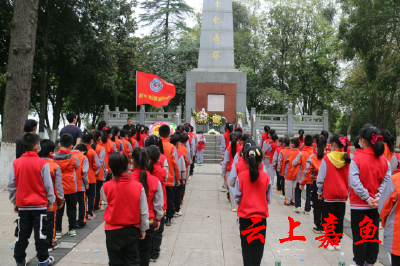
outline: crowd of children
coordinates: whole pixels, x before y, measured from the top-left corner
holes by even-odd
[[[241,129],[233,131],[233,124],[227,123],[225,127],[225,134],[221,135],[220,144],[222,159],[222,174],[224,181],[220,191],[227,192],[231,210],[237,212],[244,265],[260,265],[263,254],[268,214],[268,205],[272,198],[272,188],[276,174],[276,193],[280,193],[285,206],[294,206],[293,212],[309,215],[312,206],[315,226],[312,230],[317,234],[325,234],[324,224],[333,218],[334,232],[326,248],[331,251],[341,250],[341,241],[343,233],[343,224],[346,208],[346,201],[350,200],[354,261],[357,266],[364,266],[374,265],[377,260],[379,249],[377,241],[363,242],[363,231],[359,228],[365,223],[371,223],[377,230],[380,219],[385,230],[383,243],[386,250],[391,253],[392,265],[400,265],[400,250],[395,237],[400,233],[400,229],[395,222],[399,219],[397,202],[400,195],[400,171],[399,154],[394,151],[394,138],[387,129],[380,131],[371,124],[364,125],[354,143],[357,150],[351,154],[349,139],[341,134],[334,134],[329,139],[329,133],[325,130],[313,136],[305,134],[304,130],[299,130],[299,136],[292,138],[286,137],[278,138],[275,130],[266,125],[257,146],[251,136],[243,133]],[[252,228],[259,228],[258,237],[251,240]],[[303,212],[301,208],[301,195],[305,189],[305,204]],[[379,240],[379,234],[376,229],[370,239]]]
[[[17,265],[26,265],[26,249],[33,228],[37,255],[41,266],[51,265],[55,259],[48,254],[58,247],[56,240],[62,237],[62,222],[65,209],[68,219],[68,236],[75,237],[88,221],[96,217],[96,213],[104,210],[103,205],[107,205],[104,214],[106,242],[110,265],[146,265],[159,259],[164,226],[172,226],[172,219],[182,216],[181,207],[196,155],[198,164],[202,164],[206,140],[202,132],[194,133],[190,124],[179,125],[173,135],[168,125],[159,126],[159,135],[149,135],[148,128],[141,125],[131,125],[121,130],[117,127],[109,127],[105,121],[100,121],[97,130],[82,133],[82,142],[75,145],[74,138],[68,134],[61,134],[57,150],[54,142],[48,139],[40,140],[38,135],[29,131],[20,140],[24,153],[14,161],[9,175],[8,188],[14,209],[18,214],[14,255]],[[244,265],[260,265],[263,255],[269,209],[272,198],[272,188],[276,182],[276,193],[282,193],[283,205],[294,206],[293,212],[310,215],[312,206],[315,226],[312,230],[317,234],[325,233],[324,223],[334,215],[335,227],[334,231],[338,238],[327,246],[328,251],[340,250],[346,202],[350,200],[354,261],[358,265],[375,265],[380,247],[377,242],[360,243],[364,240],[359,226],[366,221],[378,228],[380,219],[385,230],[383,243],[386,250],[391,253],[392,265],[399,265],[400,251],[396,241],[400,229],[396,222],[399,218],[397,213],[400,181],[399,156],[394,149],[394,138],[387,129],[380,131],[371,124],[365,125],[354,140],[356,151],[351,154],[349,138],[339,134],[330,135],[326,130],[312,136],[299,129],[299,137],[285,137],[279,138],[276,131],[266,126],[258,144],[240,126],[233,130],[233,123],[227,123],[220,139],[221,148],[223,185],[219,191],[227,193],[231,211],[237,212]],[[252,226],[260,229],[258,237],[249,242]],[[305,189],[305,204],[303,212],[301,196]],[[372,239],[380,239],[377,229]]]
[[[85,227],[88,220],[96,218],[96,213],[104,210],[103,205],[107,205],[104,214],[106,241],[110,265],[149,265],[150,261],[158,261],[164,225],[171,226],[173,217],[182,216],[181,208],[185,193],[185,188],[190,176],[198,147],[200,152],[198,162],[200,166],[206,141],[201,131],[197,136],[193,132],[193,127],[189,124],[178,126],[176,132],[171,135],[169,125],[162,125],[159,129],[159,136],[149,134],[149,129],[141,125],[131,126],[121,130],[117,127],[109,127],[105,121],[100,121],[97,130],[82,133],[81,143],[75,144],[75,139],[69,134],[61,134],[57,150],[55,143],[48,139],[40,140],[38,135],[29,130],[19,141],[23,148],[23,153],[14,162],[9,175],[8,188],[11,201],[18,216],[16,234],[17,239],[14,251],[14,256],[17,265],[26,265],[26,250],[33,227],[35,235],[35,243],[39,265],[43,266],[52,265],[55,259],[48,254],[59,246],[56,240],[62,237],[62,222],[65,209],[68,219],[68,234],[71,238],[77,235],[77,230]],[[26,125],[31,125],[32,121],[28,120]]]

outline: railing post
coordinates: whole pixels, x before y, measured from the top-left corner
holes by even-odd
[[[256,108],[252,107],[251,110],[250,118],[251,124],[251,134],[254,139],[255,137],[255,130],[256,126],[254,122],[255,122],[253,118],[256,114]]]
[[[328,112],[329,111],[325,110],[323,112],[323,129],[329,132],[329,121]]]
[[[103,120],[108,124],[109,120],[109,105],[105,105],[104,112]]]
[[[179,116],[179,120],[182,121],[182,107],[181,106],[177,106],[176,111],[176,112]],[[177,124],[178,125],[181,123]]]
[[[180,124],[179,120],[180,120],[179,114],[177,114],[173,116],[174,120],[173,119],[174,123],[175,124],[178,126]]]
[[[293,114],[292,109],[288,109],[287,120],[288,136],[291,137],[293,136]]]
[[[140,105],[140,109],[139,120],[140,124],[143,125],[145,124],[145,107],[144,105]]]
[[[318,121],[314,121],[316,120],[315,116],[316,118],[316,111],[313,111],[312,114],[312,122],[316,122]]]

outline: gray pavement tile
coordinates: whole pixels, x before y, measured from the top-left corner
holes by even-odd
[[[210,266],[217,266],[224,265],[224,254],[222,250],[207,249],[201,248],[202,249],[188,248],[175,248],[174,253],[171,259],[170,266],[187,266],[185,265],[201,266],[205,265]]]
[[[221,235],[219,234],[212,234],[192,233],[179,233],[178,238],[176,242],[175,248],[182,248],[199,249],[203,249],[222,250],[222,246]]]

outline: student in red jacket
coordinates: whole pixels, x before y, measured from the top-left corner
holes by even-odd
[[[64,192],[65,204],[61,208],[57,210],[56,233],[60,235],[62,231],[62,224],[65,206],[68,218],[69,228],[69,235],[72,237],[76,236],[76,229],[77,199],[77,183],[75,170],[78,170],[80,166],[78,158],[70,151],[73,147],[73,137],[68,134],[63,134],[60,138],[59,146],[60,146],[59,152],[54,153],[54,163],[60,166],[61,171],[62,175],[62,180]]]
[[[96,152],[92,147],[94,140],[94,136],[92,132],[84,132],[82,136],[83,143],[87,146],[87,155],[89,168],[88,171],[88,181],[89,185],[87,190],[86,188],[87,204],[87,214],[89,221],[95,218],[94,210],[94,206],[96,193],[96,174],[101,166],[99,158]]]
[[[105,182],[103,186],[104,194],[108,203],[108,205],[104,213],[106,243],[109,260],[109,265],[140,265],[139,246],[139,240],[145,240],[146,232],[149,228],[149,209],[145,190],[143,186],[140,182],[134,180],[132,174],[128,174],[129,166],[128,159],[125,155],[118,153],[114,153],[110,155],[109,162],[110,169],[113,177],[109,182]]]
[[[95,195],[94,202],[94,212],[98,212],[104,210],[101,206],[101,201],[100,192],[103,185],[104,180],[105,182],[105,177],[107,174],[105,163],[105,159],[106,153],[105,149],[102,147],[101,142],[101,136],[102,136],[101,132],[96,130],[93,134],[94,134],[94,141],[91,146],[96,153],[98,157],[100,165],[100,167],[95,171],[96,177]]]
[[[275,153],[275,151],[278,147],[278,137],[275,133],[275,130],[271,129],[269,133],[270,138],[266,140],[264,144],[263,143],[263,148],[262,150],[265,155],[265,161],[264,165],[272,181],[272,185],[274,182],[274,178],[273,161],[273,157]]]
[[[87,156],[88,150],[85,144],[79,144],[74,148],[73,154],[77,156],[79,163],[81,167],[76,171],[77,185],[77,194],[79,207],[78,210],[78,220],[77,229],[83,229],[86,225],[87,211],[87,207],[86,203],[87,201],[86,196],[86,192],[89,188],[89,180],[88,176],[89,168],[89,162]]]
[[[301,212],[301,195],[302,191],[300,188],[301,175],[306,167],[307,165],[307,161],[308,159],[313,153],[311,145],[312,145],[313,139],[311,135],[306,135],[304,138],[302,147],[301,151],[293,162],[294,165],[298,165],[300,170],[299,169],[299,173],[297,176],[297,182],[295,190],[295,209],[292,211],[299,213]],[[308,212],[304,212],[305,214],[309,214],[310,209]]]
[[[355,158],[353,157],[360,153],[361,146],[360,145],[360,136],[356,136],[356,138],[354,140],[354,146],[356,150],[356,151],[351,154],[350,157],[351,159]]]
[[[123,128],[120,132],[120,138],[121,144],[123,147],[122,151],[123,151],[126,156],[127,156],[130,161],[131,158],[131,154],[133,151],[133,147],[131,143],[130,142],[128,135],[128,131],[124,129]]]
[[[269,136],[270,126],[267,125],[265,126],[264,127],[264,135],[263,133],[260,137],[260,139],[259,148],[260,146],[262,150],[263,148],[264,142],[271,137]]]
[[[48,249],[48,242],[46,237],[41,237],[47,233],[47,210],[53,211],[53,204],[56,200],[49,168],[49,164],[38,156],[38,151],[40,151],[40,143],[39,136],[34,133],[26,133],[22,139],[22,143],[25,153],[19,158],[14,161],[10,170],[8,182],[8,189],[10,196],[10,200],[14,207],[14,212],[18,213],[18,222],[16,235],[17,239],[14,250],[14,257],[16,261],[16,265],[26,265],[26,250],[33,228],[34,232],[35,245],[39,262],[39,266],[53,265],[54,258],[49,256]]]
[[[312,154],[308,159],[306,163],[306,167],[303,172],[300,180],[300,189],[304,191],[306,185],[306,198],[305,209],[304,213],[308,215],[311,209],[310,201],[312,201],[313,212],[314,220],[315,227],[312,229],[314,233],[319,234],[323,234],[324,232],[322,225],[323,200],[318,199],[317,190],[318,192],[316,181],[322,160],[326,154],[326,147],[327,141],[325,137],[320,135],[317,141],[317,154]]]
[[[360,130],[360,142],[362,149],[358,155],[354,157],[350,165],[350,189],[351,223],[353,238],[353,242],[356,243],[363,240],[360,230],[360,226],[366,217],[372,221],[376,228],[379,228],[379,214],[377,210],[379,202],[379,198],[386,186],[391,174],[390,164],[383,155],[385,149],[382,136],[377,128],[373,126],[367,125]],[[353,244],[354,261],[359,265],[375,265],[379,251],[379,243],[375,242],[365,242],[357,245]],[[372,239],[379,239],[378,229]]]
[[[240,229],[241,233],[241,242],[243,261],[243,266],[254,266],[261,265],[264,249],[267,223],[265,222],[269,215],[268,210],[268,205],[272,197],[270,179],[268,174],[264,172],[262,164],[263,154],[260,147],[252,147],[247,150],[245,156],[249,169],[240,173],[237,178],[234,191],[235,199],[238,205],[238,210],[237,214],[239,218]],[[251,241],[248,240],[251,234],[251,228],[261,227],[257,234],[261,235],[261,238],[254,239]]]
[[[139,245],[140,263],[141,266],[148,266],[150,259],[150,246],[152,237],[155,231],[159,229],[161,220],[163,216],[163,207],[164,203],[162,185],[158,178],[150,174],[146,169],[149,164],[149,160],[147,151],[143,148],[136,148],[132,154],[132,159],[134,166],[134,170],[132,174],[132,179],[141,183],[145,191],[148,205],[149,219],[149,224],[150,228],[146,231],[146,235],[145,239],[139,241]]]
[[[346,202],[348,198],[349,181],[349,168],[351,160],[346,150],[351,146],[348,138],[340,134],[335,134],[331,139],[331,146],[333,151],[324,157],[321,163],[317,179],[318,195],[319,200],[324,200],[323,207],[323,219],[325,220],[329,218],[330,214],[334,215],[337,219],[335,231],[336,234],[343,234],[343,223],[346,207]],[[330,245],[326,248],[331,251],[335,250],[341,250],[340,240],[336,245]],[[342,236],[337,237],[341,240]],[[342,150],[344,147],[344,153]]]
[[[394,137],[388,130],[382,130],[381,133],[384,139],[385,151],[383,156],[387,159],[390,164],[391,168],[391,173],[393,176],[393,172],[398,169],[398,160],[395,152]]]
[[[283,182],[282,181],[283,178],[280,175],[278,170],[277,172],[277,166],[278,158],[282,149],[283,149],[283,138],[279,138],[278,141],[278,146],[275,151],[273,156],[272,163],[272,170],[276,173],[277,179],[276,192],[278,193],[282,193]],[[271,178],[273,178],[272,176]]]
[[[61,208],[64,203],[64,193],[62,183],[62,178],[61,171],[59,166],[53,162],[53,156],[55,152],[56,144],[52,141],[48,139],[45,139],[40,142],[41,151],[37,154],[49,164],[51,179],[52,177],[53,187],[54,193],[56,197],[56,201],[54,202],[52,211],[47,211],[47,220],[48,224],[47,231],[47,239],[49,243],[49,251],[57,249],[59,245],[56,241],[56,219],[57,209]]]
[[[305,138],[304,137],[304,131],[303,129],[299,129],[298,134],[300,135],[296,138],[298,138],[300,142],[299,149],[302,150],[304,145]]]
[[[175,146],[171,144],[169,139],[170,133],[170,127],[167,125],[162,125],[159,129],[159,133],[162,141],[163,151],[167,161],[168,165],[168,171],[166,184],[167,200],[167,208],[165,224],[167,226],[171,226],[173,216],[175,212],[174,200],[175,196],[174,189],[175,185],[180,185],[180,177],[179,168],[177,163],[178,159],[178,155]]]
[[[286,193],[286,199],[284,203],[287,206],[295,206],[295,190],[297,183],[298,176],[300,173],[300,165],[293,163],[300,152],[299,148],[300,142],[298,138],[292,138],[290,141],[290,147],[283,162],[284,162],[284,173],[286,184],[285,183]]]
[[[117,151],[124,151],[124,147],[120,138],[120,130],[118,126],[113,126],[112,129],[112,134],[111,141],[115,143]]]

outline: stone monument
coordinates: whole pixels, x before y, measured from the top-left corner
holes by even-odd
[[[203,9],[198,68],[191,71],[187,72],[186,87],[186,108],[185,113],[186,121],[190,123],[191,115],[191,110],[198,112],[204,108],[208,113],[218,112],[224,115],[229,122],[236,123],[236,112],[241,112],[246,115],[246,90],[247,78],[246,74],[236,69],[234,65],[234,50],[233,21],[232,0],[204,0]]]

